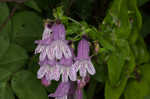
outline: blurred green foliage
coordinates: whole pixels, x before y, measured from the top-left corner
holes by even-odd
[[[36,72],[39,67],[38,64],[38,56],[34,54],[34,50],[36,46],[33,41],[40,39],[42,34],[43,28],[44,20],[48,18],[52,20],[60,19],[65,26],[66,27],[67,37],[68,40],[72,40],[75,46],[77,44],[83,34],[87,35],[91,44],[91,49],[92,61],[96,69],[96,74],[92,77],[90,82],[84,90],[84,99],[149,99],[150,93],[150,59],[148,47],[150,43],[144,39],[148,37],[150,39],[149,35],[150,31],[149,27],[150,23],[150,14],[143,9],[150,1],[148,0],[88,0],[28,0],[23,3],[19,4],[14,2],[0,2],[0,71],[0,99],[48,99],[48,95],[47,92],[54,92],[57,85],[55,81],[50,87],[46,88],[40,84],[40,81],[36,79]],[[97,54],[95,53],[96,41],[100,48]],[[13,13],[10,12],[16,7],[16,11]],[[8,16],[12,14],[9,18]],[[5,25],[5,20],[7,21]]]

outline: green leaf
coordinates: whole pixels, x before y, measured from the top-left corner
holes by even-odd
[[[108,81],[106,82],[105,89],[105,99],[119,99],[123,92],[127,82],[127,77],[122,77],[122,79],[119,86],[115,87],[111,86],[110,82]]]
[[[13,16],[12,20],[13,18],[13,31],[14,29],[13,38],[13,42],[14,42],[20,45],[25,48],[29,51],[33,51],[35,46],[34,41],[38,39],[40,39],[40,38],[42,34],[42,28],[43,30],[42,22],[43,24],[41,17],[39,17],[36,13],[28,11],[24,11],[17,13]]]
[[[128,79],[129,76],[133,71],[136,65],[135,64],[135,59],[132,53],[130,51],[130,56],[129,60],[125,65],[123,68],[123,72],[120,78],[120,80],[118,84],[119,85],[113,86],[112,86],[110,82],[109,81],[109,80],[106,81],[105,88],[105,99],[120,99],[120,97],[122,94],[126,86]]]
[[[15,98],[11,89],[7,83],[5,82],[1,82],[0,87],[0,99],[15,99]]]
[[[25,5],[29,7],[34,9],[35,10],[39,12],[41,12],[41,10],[38,6],[36,2],[33,0],[29,0],[23,3],[25,4]]]
[[[35,78],[37,77],[30,72],[28,71],[21,71],[17,73],[16,73],[13,78],[11,82],[12,88],[15,93],[19,99],[48,99],[48,96],[45,89],[44,88],[40,83],[40,81]]]
[[[6,3],[1,3],[0,1],[0,14],[1,12],[0,19],[0,28],[1,26],[7,18],[9,15],[9,9]],[[1,30],[0,32],[1,37],[3,35],[5,37],[9,38],[11,27],[11,22],[10,21],[2,28],[2,32]]]
[[[142,64],[143,63],[148,63],[150,59],[150,56],[145,44],[143,38],[141,37],[139,37],[138,41],[137,39],[136,45],[134,44],[133,46],[132,44],[132,49],[134,53],[134,54],[136,57],[136,61],[138,65]]]
[[[0,53],[0,59],[1,59],[3,55],[4,55],[7,50],[9,46],[9,40],[5,38],[2,36],[0,36],[0,46],[1,44]]]
[[[11,74],[11,72],[6,69],[0,68],[0,81],[8,81]]]
[[[128,9],[129,11],[128,12],[130,17],[130,21],[131,27],[132,28],[131,33],[129,37],[129,42],[132,44],[134,44],[137,40],[139,36],[139,32],[140,32],[142,25],[142,18],[140,13],[138,9],[137,2],[136,1],[138,0],[128,0]]]
[[[150,86],[150,76],[149,78],[150,72],[150,64],[146,64],[142,65],[139,67],[141,72],[141,78],[142,78],[147,81],[148,81],[148,82]]]
[[[149,86],[147,82],[142,80],[140,81],[132,80],[134,81],[131,81],[129,82],[127,87],[125,91],[125,99],[144,99],[144,97],[148,95],[149,91]]]
[[[25,63],[27,58],[28,58],[27,55],[26,51],[21,47],[15,44],[10,44],[10,45],[7,51],[6,50],[6,54],[2,57],[4,58],[0,59],[0,68],[6,69],[7,70],[11,72],[14,72],[21,68],[23,66],[24,66]]]
[[[124,57],[121,57],[123,56],[119,53],[115,52],[113,53],[112,53],[108,60],[108,64],[107,62],[108,66],[108,72],[110,83],[113,85],[117,84],[118,81],[120,77],[122,70],[122,69],[124,65],[124,61],[125,63]]]

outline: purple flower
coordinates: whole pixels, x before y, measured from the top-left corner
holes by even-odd
[[[47,79],[45,80],[51,81],[52,80],[56,80],[57,82],[60,78],[60,74],[59,71],[60,71],[58,66],[51,66],[47,64],[43,64],[45,65],[40,66],[40,68],[37,73],[37,77],[38,79],[42,79],[44,77]]]
[[[35,50],[35,54],[40,53],[45,54],[41,56],[43,56],[47,54],[45,52],[47,51],[45,51],[47,47],[47,45],[49,45],[52,41],[53,37],[52,39],[52,35],[51,32],[52,34],[51,25],[49,24],[45,24],[45,28],[43,33],[42,40],[36,40],[35,43],[38,44],[37,48]]]
[[[83,96],[82,89],[77,89],[75,93],[75,99],[83,99]]]
[[[51,83],[51,81],[49,81],[44,77],[41,79],[41,83],[46,87],[48,87]]]
[[[52,42],[51,43],[46,50],[46,52],[48,56],[49,59],[51,60],[56,59],[60,59],[64,56],[65,58],[69,58],[72,57],[71,52],[68,45],[67,46],[67,41],[65,39],[66,34],[65,33],[65,29],[63,24],[55,24],[52,26],[52,30],[53,34],[52,32],[53,38],[54,41]]]
[[[67,82],[68,80],[69,77],[71,81],[76,81],[76,73],[73,67],[72,68],[73,63],[72,58],[68,59],[62,58],[59,63],[58,65],[60,68],[60,74],[62,74],[62,80],[63,82]]]
[[[67,95],[68,96],[71,85],[71,83],[69,82],[60,82],[60,84],[59,84],[57,89],[56,89],[55,93],[50,94],[49,97],[55,97],[55,99],[67,99]]]
[[[51,30],[52,23],[48,23],[48,25],[46,22],[44,29],[42,37],[42,40],[49,38],[52,34],[52,28]]]
[[[79,43],[78,46],[78,52],[76,60],[75,58],[76,61],[73,66],[76,72],[79,70],[80,72],[80,76],[84,78],[85,76],[86,78],[87,72],[92,75],[96,74],[94,73],[96,72],[94,67],[89,56],[89,44],[87,40],[83,38]]]

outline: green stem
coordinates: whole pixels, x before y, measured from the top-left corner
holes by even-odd
[[[69,17],[67,17],[69,20],[75,23],[80,25],[81,26],[83,25],[77,21],[76,20]]]

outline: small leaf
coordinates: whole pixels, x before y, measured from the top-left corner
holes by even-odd
[[[6,82],[1,82],[0,87],[0,99],[15,99],[15,98],[11,89]]]
[[[17,73],[16,73],[13,78],[11,82],[12,88],[15,93],[19,99],[48,99],[48,96],[45,89],[44,88],[41,84],[39,80],[37,80],[35,75],[28,71],[21,71]]]

